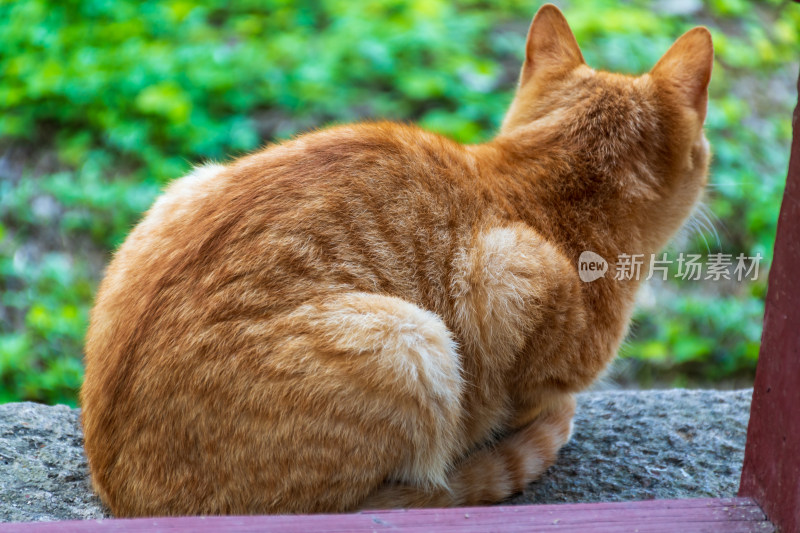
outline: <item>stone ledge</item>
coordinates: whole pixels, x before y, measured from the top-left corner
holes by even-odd
[[[736,495],[741,470],[752,391],[670,391],[592,392],[580,395],[572,441],[563,449],[558,462],[544,477],[507,502],[513,504],[640,500],[659,498],[731,497]],[[98,499],[91,493],[79,419],[79,410],[61,406],[47,406],[30,403],[0,404],[0,521],[88,519],[108,516]]]

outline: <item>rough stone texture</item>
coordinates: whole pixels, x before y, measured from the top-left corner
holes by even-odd
[[[668,390],[664,391],[626,391],[587,393],[580,396],[572,440],[562,450],[557,464],[542,478],[528,487],[524,493],[511,499],[508,503],[554,503],[714,497],[733,497],[737,494],[743,459],[752,390],[732,391],[707,391]]]
[[[727,497],[736,495],[742,462],[751,394],[750,390],[732,392],[672,390],[668,391],[594,392],[581,395],[572,440],[562,451],[559,461],[542,479],[508,502],[514,504],[636,500],[658,498]],[[107,514],[90,489],[78,411],[64,406],[51,407],[29,403],[0,405],[0,521],[19,521],[98,518]]]
[[[83,437],[79,419],[79,410],[63,406],[48,406],[32,403],[12,403],[0,405],[0,521],[20,521],[99,518],[104,515],[100,501],[92,492],[89,481],[87,461],[83,449]]]

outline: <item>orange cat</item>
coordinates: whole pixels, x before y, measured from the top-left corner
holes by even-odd
[[[496,502],[523,488],[551,465],[570,434],[575,392],[588,386],[613,357],[626,331],[638,283],[605,277],[586,284],[578,277],[578,256],[586,249],[612,260],[619,254],[657,253],[689,216],[705,185],[709,155],[702,129],[714,52],[708,30],[696,27],[679,39],[648,75],[636,77],[598,72],[587,66],[563,15],[551,5],[541,8],[531,25],[518,91],[497,137],[484,145],[466,146],[408,125],[385,123],[348,125],[311,133],[224,165],[208,165],[173,183],[119,249],[99,290],[86,343],[86,378],[82,392],[85,442],[95,489],[117,516],[196,514],[328,512],[392,506],[442,506]]]

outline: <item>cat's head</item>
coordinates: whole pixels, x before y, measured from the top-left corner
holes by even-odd
[[[590,175],[592,182],[584,189],[598,195],[615,195],[648,217],[652,224],[647,239],[652,246],[661,247],[688,217],[705,188],[710,154],[703,130],[713,58],[711,35],[706,28],[697,27],[682,35],[647,74],[633,76],[597,71],[587,66],[567,21],[555,6],[545,5],[537,13],[530,27],[518,91],[504,120],[501,135],[549,135],[576,155],[583,179]]]

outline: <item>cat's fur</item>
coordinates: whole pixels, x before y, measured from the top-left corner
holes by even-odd
[[[713,53],[709,31],[697,27],[680,38],[649,74],[637,77],[597,72],[587,66],[564,17],[554,6],[544,6],[532,22],[518,91],[497,138],[483,145],[465,146],[405,124],[373,123],[342,126],[311,133],[224,165],[206,166],[172,184],[116,253],[98,294],[86,343],[86,377],[81,396],[86,448],[95,489],[117,516],[345,511],[366,507],[475,504],[502,500],[543,473],[570,435],[575,393],[589,385],[613,357],[626,331],[638,282],[613,280],[613,272],[590,284],[579,281],[576,259],[586,249],[612,261],[620,254],[656,253],[688,217],[705,186],[709,153],[702,131]]]

